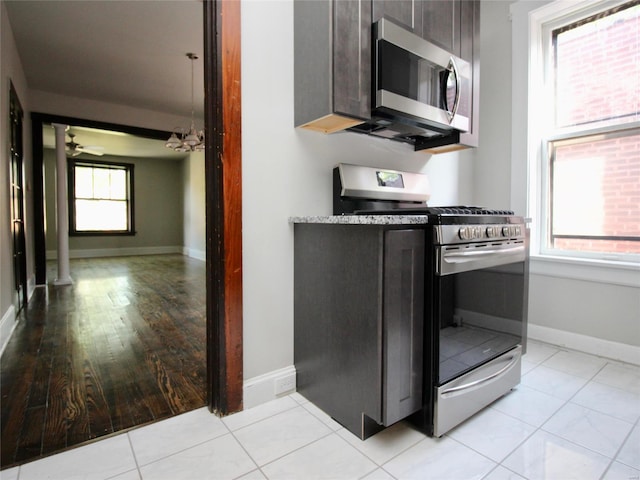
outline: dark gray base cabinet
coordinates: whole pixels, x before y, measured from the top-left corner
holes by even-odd
[[[425,230],[421,228],[360,225],[315,224],[295,224],[294,274],[294,356],[297,373],[297,391],[361,439],[365,438],[419,410],[422,406],[423,374],[423,342],[425,262]]]

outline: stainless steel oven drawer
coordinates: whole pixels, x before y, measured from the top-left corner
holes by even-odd
[[[510,390],[520,382],[521,374],[521,361],[522,347],[518,346],[499,357],[450,382],[435,389],[434,422],[434,435],[439,437],[483,408]]]

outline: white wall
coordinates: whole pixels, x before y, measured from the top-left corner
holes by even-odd
[[[189,256],[202,260],[206,260],[206,225],[205,208],[206,204],[205,191],[205,182],[204,153],[191,153],[188,158],[184,160],[182,165],[183,171],[183,190],[184,196],[183,201],[184,209],[183,214],[184,230],[183,239],[184,253]]]
[[[509,2],[499,1],[481,2],[481,38],[480,55],[481,77],[479,146],[474,153],[474,203],[491,208],[503,209],[511,205],[511,84],[510,80],[511,66],[511,23],[509,19]],[[517,211],[518,214],[524,215],[526,211]]]
[[[14,308],[15,294],[13,283],[13,265],[12,256],[13,246],[10,228],[9,147],[9,99],[10,83],[13,83],[25,114],[24,123],[25,132],[30,130],[29,109],[29,98],[26,82],[4,2],[0,2],[0,221],[0,348],[3,348],[15,324],[15,312]],[[24,142],[24,167],[26,196],[25,200],[26,238],[27,245],[31,245],[33,237],[30,220],[33,216],[32,203],[32,194],[30,190],[31,166],[31,146]],[[32,285],[33,267],[33,260],[27,255],[27,279]]]
[[[341,133],[328,136],[293,128],[293,5],[291,1],[253,1],[242,2],[242,76],[243,228],[244,337],[244,372],[246,380],[293,364],[293,229],[287,220],[289,216],[331,215],[332,167],[341,162],[425,172],[429,174],[433,189],[432,204],[466,203],[472,200],[472,155],[468,152],[432,156],[414,152],[406,146],[353,133]]]
[[[183,252],[184,221],[183,221],[185,189],[190,187],[183,180],[183,160],[128,157],[105,155],[100,157],[100,161],[133,164],[134,210],[135,235],[95,236],[71,236],[69,240],[70,258],[125,255],[179,253]],[[47,259],[57,259],[56,190],[56,151],[48,148],[43,150],[44,166],[46,216],[45,214]],[[201,221],[203,230],[205,221],[203,217]]]
[[[531,211],[527,206],[529,155],[527,143],[527,103],[528,33],[527,12],[548,3],[544,1],[499,2],[483,0],[481,19],[481,77],[480,146],[475,153],[475,202],[482,204],[509,205],[518,213],[526,215]],[[640,291],[638,277],[633,281],[633,268],[611,269],[569,262],[539,260],[533,250],[529,304],[530,337],[536,338],[625,360],[640,363]],[[513,24],[510,18],[512,4],[514,9]]]

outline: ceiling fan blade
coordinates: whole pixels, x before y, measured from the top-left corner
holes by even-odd
[[[95,146],[91,146],[87,147],[78,146],[77,149],[79,153],[84,153],[97,156],[102,156],[105,154],[101,151],[102,147]]]

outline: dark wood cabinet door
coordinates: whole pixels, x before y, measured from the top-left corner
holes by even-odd
[[[423,27],[422,22],[422,0],[373,0],[373,20],[374,22],[382,18],[386,18],[420,36],[421,36]]]
[[[383,295],[383,424],[388,426],[419,410],[422,406],[423,392],[423,344],[424,310],[425,246],[425,230],[412,229],[408,230],[390,230],[385,233],[384,260]]]
[[[460,3],[460,57],[468,62],[473,63],[475,53],[477,56],[479,41],[479,14],[480,2],[476,0],[462,0]]]
[[[333,7],[334,11],[333,65],[333,112],[357,118],[370,119],[371,93],[371,46],[372,36],[371,3],[364,0],[335,0]]]
[[[461,4],[460,0],[425,0],[422,4],[422,22],[423,26],[422,33],[423,38],[437,45],[456,56],[460,56],[461,48],[461,35],[460,12]]]

